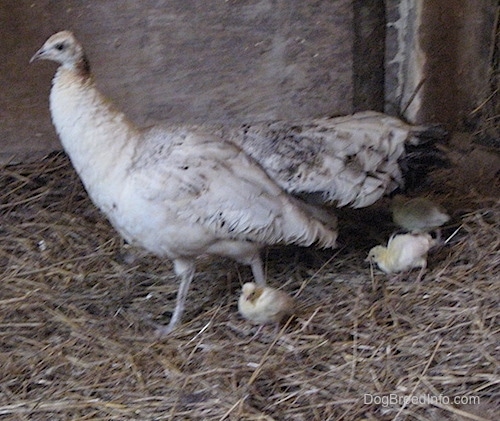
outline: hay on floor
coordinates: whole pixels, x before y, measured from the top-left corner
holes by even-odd
[[[1,195],[0,208],[0,420],[301,420],[493,420],[500,410],[500,337],[499,333],[500,259],[500,208],[498,196],[459,182],[446,171],[436,177],[436,184],[428,190],[449,209],[454,218],[443,234],[450,242],[429,256],[429,269],[420,283],[415,283],[416,272],[389,278],[363,262],[370,247],[387,239],[392,229],[382,201],[378,207],[356,212],[341,211],[340,248],[332,252],[292,248],[267,250],[266,267],[269,283],[296,295],[303,311],[276,335],[273,327],[266,328],[252,340],[256,328],[237,315],[236,303],[241,284],[251,279],[249,270],[226,260],[208,259],[199,261],[198,273],[190,291],[184,324],[167,339],[155,340],[153,324],[167,322],[174,305],[177,282],[169,263],[126,246],[99,212],[92,206],[65,155],[57,154],[37,163],[7,167],[0,170]]]

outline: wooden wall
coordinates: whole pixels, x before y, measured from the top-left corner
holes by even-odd
[[[459,130],[470,129],[475,123],[474,109],[492,95],[491,88],[492,55],[495,39],[495,19],[498,19],[499,0],[386,0],[386,18],[388,23],[386,37],[386,111],[390,113],[400,112],[405,109],[404,115],[409,121],[424,122],[433,121],[443,123],[451,130]]]
[[[64,29],[73,30],[88,52],[99,87],[139,124],[149,124],[156,121],[195,122],[219,120],[239,121],[272,118],[295,118],[353,112],[353,50],[354,40],[352,0],[318,1],[286,0],[142,0],[99,0],[89,1],[67,0],[3,0],[0,4],[0,37],[3,41],[0,82],[6,89],[0,100],[3,124],[0,133],[0,151],[7,157],[28,152],[26,158],[59,146],[51,125],[48,110],[48,94],[55,65],[47,62],[28,63],[31,56],[52,33]]]
[[[376,109],[399,115],[423,80],[421,88],[404,115],[411,122],[443,122],[451,129],[463,127],[471,111],[488,96],[488,76],[493,27],[497,0],[256,0],[92,0],[1,0],[0,5],[0,123],[0,163],[34,159],[60,146],[50,121],[48,95],[55,64],[46,62],[27,63],[50,34],[63,29],[72,29],[87,50],[100,89],[141,126],[160,121],[197,123],[207,121],[243,121],[278,118],[296,118],[344,114],[363,109]]]

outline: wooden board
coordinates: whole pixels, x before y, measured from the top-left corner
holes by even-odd
[[[0,7],[0,36],[2,40],[0,82],[4,90],[0,100],[2,126],[0,130],[0,152],[3,159],[27,160],[60,146],[50,123],[48,95],[55,64],[46,62],[28,63],[31,56],[52,33],[64,29],[72,29],[87,50],[99,88],[139,124],[144,125],[159,121],[190,122],[217,121],[240,121],[273,118],[291,118],[350,113],[353,109],[353,48],[354,40],[352,0],[320,1],[250,0],[206,1],[184,0],[154,1],[111,0],[86,2],[69,0],[63,2],[46,0],[36,1],[2,0]]]

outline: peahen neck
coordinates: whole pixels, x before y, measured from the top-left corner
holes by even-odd
[[[130,162],[139,138],[139,131],[126,117],[123,113],[117,110],[96,88],[87,62],[83,60],[71,66],[61,65],[54,76],[50,97],[50,106],[53,123],[64,147],[81,179],[93,200],[99,205],[105,200],[108,193],[105,189],[113,188],[113,179],[123,179],[123,175],[126,170],[123,166]]]

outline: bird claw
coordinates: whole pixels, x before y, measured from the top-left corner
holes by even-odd
[[[175,326],[168,325],[154,324],[155,329],[154,336],[158,339],[162,339],[170,335],[171,332],[175,330]]]
[[[422,267],[418,274],[415,282],[418,283],[421,281],[426,271],[426,267]]]

